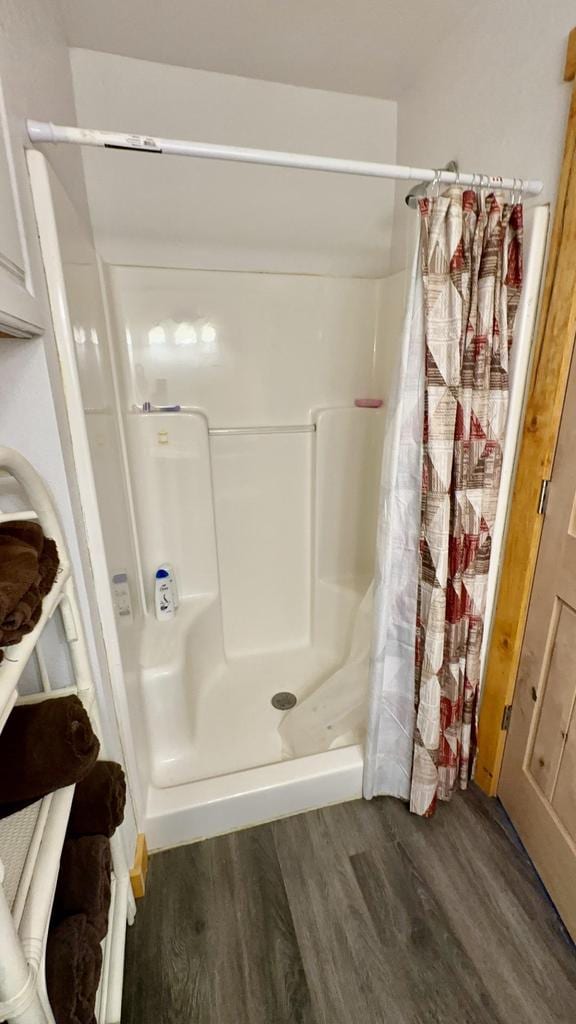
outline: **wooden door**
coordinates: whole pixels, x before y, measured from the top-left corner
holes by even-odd
[[[576,940],[576,359],[573,355],[552,476],[548,489],[544,524],[538,557],[498,793],[571,935]]]

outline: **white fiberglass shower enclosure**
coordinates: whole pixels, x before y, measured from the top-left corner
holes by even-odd
[[[404,307],[405,273],[387,274],[394,196],[393,183],[102,150],[83,152],[94,233],[77,214],[42,153],[29,152],[29,168],[50,298],[75,465],[88,534],[103,636],[132,795],[151,849],[188,841],[361,795],[372,613],[372,589],[380,471],[394,406],[393,379]],[[229,110],[242,108],[242,95],[266,116],[269,135],[278,110],[309,127],[315,136],[326,123],[360,151],[370,139],[380,160],[395,157],[395,104],[355,97],[341,97],[78,51],[74,59],[79,107],[87,123],[146,117],[161,102],[163,123],[182,115],[185,93],[211,99],[191,111],[195,120],[220,118],[226,131]],[[155,573],[166,564],[172,569],[180,600],[175,616],[159,620],[154,612]],[[277,694],[291,694],[294,707],[275,706]]]
[[[349,653],[358,606],[371,581],[382,423],[381,410],[354,408],[354,393],[374,393],[372,351],[377,289],[373,282],[339,282],[300,276],[116,267],[109,273],[116,330],[130,340],[123,348],[127,444],[146,607],[152,610],[154,570],[164,562],[173,566],[180,598],[178,612],[171,621],[158,621],[148,613],[139,640],[141,683],[155,783],[163,789],[284,761],[298,751],[297,739],[282,738],[278,728],[284,716],[270,704],[277,691],[292,691],[300,702],[341,666]],[[330,395],[326,383],[337,340],[350,394]],[[358,742],[361,736],[346,728],[307,753]],[[154,407],[182,405],[182,411],[142,412],[147,401]],[[364,352],[347,344],[351,334],[364,340]],[[331,319],[328,343],[324,333]]]
[[[100,262],[93,243],[44,157],[31,151],[29,164],[77,464],[89,496],[86,517],[92,521],[92,562],[100,594],[100,612],[132,784],[140,803],[142,826],[153,849],[361,795],[377,500],[392,345],[403,303],[403,274],[393,278],[202,269],[161,265],[161,254],[148,266]],[[180,602],[174,618],[157,621],[154,608],[154,578],[159,565],[172,566]],[[277,709],[271,699],[281,691],[297,699],[293,710]],[[381,399],[380,408],[357,408],[355,399]]]

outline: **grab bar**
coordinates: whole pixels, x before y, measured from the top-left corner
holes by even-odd
[[[316,430],[316,424],[302,424],[298,425],[258,426],[209,428],[209,434],[218,436],[239,435],[276,434],[314,433]]]
[[[131,408],[132,414],[144,414],[175,413],[199,415],[206,421],[209,434],[219,436],[242,435],[315,433],[317,429],[316,423],[276,425],[264,425],[229,427],[209,427],[206,413],[198,407],[180,405],[168,406],[156,406],[147,402],[140,406],[134,403]]]

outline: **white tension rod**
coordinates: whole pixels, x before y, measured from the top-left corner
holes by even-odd
[[[34,143],[63,143],[210,159],[240,162],[390,179],[465,185],[486,188],[497,188],[515,190],[527,196],[536,196],[542,191],[543,183],[539,181],[446,171],[319,156],[160,138],[149,136],[63,126],[28,119],[27,126],[29,138]]]

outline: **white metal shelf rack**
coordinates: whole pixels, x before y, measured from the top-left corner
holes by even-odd
[[[0,822],[0,1020],[15,1024],[56,1024],[47,997],[44,969],[46,939],[62,849],[73,796],[74,786],[59,790]],[[37,519],[46,535],[54,539],[59,550],[60,568],[54,586],[44,600],[41,618],[32,632],[10,650],[0,666],[0,732],[16,700],[26,703],[70,693],[70,688],[52,690],[46,673],[41,671],[43,691],[38,695],[18,698],[18,682],[46,624],[59,607],[61,614],[75,679],[72,691],[78,694],[88,712],[95,732],[101,738],[100,724],[86,645],[66,546],[49,492],[38,474],[21,454],[12,449],[0,447],[0,470],[13,476],[26,496],[30,511],[0,513],[0,522],[18,519]],[[113,866],[112,895],[108,934],[104,942],[102,975],[96,1003],[97,1024],[119,1024],[120,1019],[126,923],[134,918],[134,903],[129,882],[129,873],[120,839],[117,833],[111,840]]]

